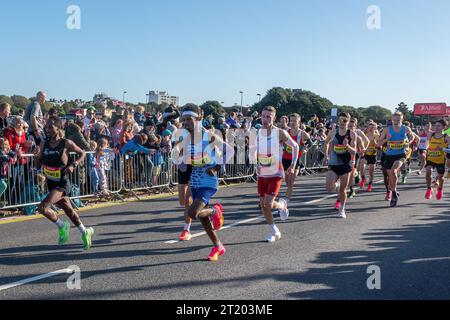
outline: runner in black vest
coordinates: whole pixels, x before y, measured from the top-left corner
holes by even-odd
[[[45,129],[47,134],[47,140],[42,142],[40,146],[35,151],[35,161],[37,169],[42,168],[47,183],[49,194],[38,206],[38,211],[47,218],[57,225],[59,229],[59,244],[62,245],[68,242],[69,238],[70,228],[69,224],[65,221],[60,220],[57,215],[51,208],[55,204],[64,211],[73,223],[80,230],[85,250],[88,250],[92,244],[93,228],[85,228],[78,215],[73,208],[69,199],[70,193],[70,185],[69,174],[73,173],[78,164],[85,160],[85,152],[78,147],[71,141],[63,138],[63,126],[62,121],[58,118],[52,118],[47,121]],[[69,163],[69,152],[76,152],[79,156],[78,160]]]

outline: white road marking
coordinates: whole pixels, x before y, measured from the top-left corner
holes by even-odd
[[[0,286],[0,291],[2,291],[16,287],[33,282],[52,277],[62,274],[70,274],[74,273],[75,270],[68,268],[67,269],[63,269],[55,271],[45,274],[23,280],[9,284]]]

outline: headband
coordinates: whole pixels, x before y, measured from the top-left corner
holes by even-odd
[[[197,118],[199,118],[199,115],[196,113],[192,111],[187,111],[183,112],[182,116],[185,117],[189,116]]]

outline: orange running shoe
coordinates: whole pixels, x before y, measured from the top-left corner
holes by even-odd
[[[217,204],[212,207],[216,210],[216,213],[215,214],[211,216],[211,222],[212,220],[214,230],[217,231],[221,229],[223,227],[224,223],[223,211],[223,207],[221,204]]]
[[[222,256],[226,251],[225,247],[221,244],[220,246],[214,246],[209,255],[207,259],[210,261],[218,261],[219,256]]]
[[[179,240],[182,241],[189,241],[191,238],[192,237],[190,232],[187,230],[183,230],[183,231],[179,237]]]

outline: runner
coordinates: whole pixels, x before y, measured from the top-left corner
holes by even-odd
[[[409,175],[411,171],[411,159],[414,148],[414,146],[418,144],[410,134],[407,135],[406,152],[406,160],[403,165],[400,171],[402,180],[401,181],[402,184],[405,184]],[[405,120],[404,125],[407,127],[411,129],[411,127],[410,122],[406,121]],[[419,136],[419,140],[420,142],[420,138]]]
[[[387,171],[389,179],[389,190],[387,198],[390,198],[390,204],[392,208],[397,206],[399,194],[397,190],[398,177],[397,176],[398,172],[406,160],[406,151],[407,135],[412,135],[415,140],[419,141],[419,137],[412,132],[410,128],[403,125],[403,114],[400,112],[395,112],[392,118],[392,126],[390,126],[384,130],[379,140],[381,145],[387,143],[387,147],[384,165]]]
[[[35,149],[35,163],[37,169],[43,168],[49,193],[47,197],[38,205],[38,212],[54,223],[55,223],[59,230],[59,245],[65,244],[69,241],[70,227],[68,223],[58,218],[58,215],[50,208],[55,204],[62,209],[72,222],[80,231],[84,245],[84,250],[90,249],[92,245],[92,237],[94,234],[94,228],[86,228],[81,221],[79,216],[73,208],[69,198],[71,191],[71,187],[68,174],[72,174],[78,165],[83,162],[86,156],[85,152],[78,147],[71,141],[63,138],[63,122],[57,117],[48,119],[45,128],[47,136],[47,140],[43,141],[40,146]],[[78,160],[71,162],[69,152],[74,152],[78,154]]]
[[[449,179],[450,179],[450,152],[446,151],[446,156],[447,162],[446,160],[447,166],[447,174],[446,178]],[[445,129],[444,133],[450,136],[450,119],[448,120],[446,120],[448,124],[446,129]],[[449,147],[450,149],[450,144]]]
[[[189,206],[188,213],[191,219],[199,219],[212,242],[214,246],[211,251],[207,259],[210,261],[217,261],[219,257],[226,253],[226,249],[220,241],[215,231],[220,230],[224,224],[223,211],[223,207],[219,204],[209,207],[210,200],[218,190],[218,167],[216,148],[212,143],[223,143],[220,137],[204,129],[201,125],[200,119],[202,112],[198,106],[190,105],[183,109],[182,117],[184,127],[189,133],[185,140],[178,144],[176,147],[178,155],[183,154],[183,163],[188,163],[192,165],[192,171],[190,177],[190,191],[192,195],[192,204]]]
[[[374,122],[369,122],[367,129],[367,137],[369,141],[368,147],[365,149],[364,156],[360,159],[359,170],[361,174],[362,178],[358,188],[363,189],[367,181],[365,174],[365,169],[366,163],[369,167],[369,182],[367,191],[372,193],[373,188],[373,184],[375,167],[377,160],[377,145],[378,139],[380,135],[377,129],[377,124]]]
[[[427,190],[425,196],[426,199],[431,199],[433,193],[432,184],[432,171],[434,168],[437,172],[438,178],[437,176],[438,188],[436,198],[437,200],[441,200],[443,196],[443,183],[444,185],[443,177],[445,173],[446,154],[444,150],[450,145],[450,136],[444,134],[444,130],[447,124],[446,120],[440,120],[436,121],[435,126],[435,132],[428,135],[429,144],[427,152],[426,165],[426,176]]]
[[[353,169],[352,158],[355,155],[357,146],[357,137],[355,133],[348,128],[350,117],[349,113],[340,113],[338,117],[339,125],[337,129],[333,129],[328,135],[325,141],[325,152],[329,165],[326,186],[328,192],[332,193],[335,189],[339,188],[339,192],[337,201],[335,206],[339,211],[339,217],[346,219],[345,207],[347,199],[346,189],[351,178],[351,173]],[[340,182],[339,187],[336,181]]]
[[[421,175],[422,172],[425,167],[426,163],[426,158],[427,154],[426,154],[428,147],[428,136],[430,133],[430,129],[431,125],[427,123],[426,127],[419,130],[419,136],[420,138],[418,146],[418,154],[419,166],[419,170],[416,174]]]
[[[287,186],[286,196],[285,200],[288,206],[292,198],[293,188],[296,178],[299,174],[300,168],[301,163],[300,162],[305,145],[312,146],[312,142],[309,135],[304,131],[300,129],[301,120],[301,116],[296,113],[289,115],[289,124],[290,128],[288,132],[291,138],[296,141],[299,147],[298,159],[295,167],[294,174],[290,175],[287,171],[290,167],[292,163],[293,153],[292,155],[293,149],[289,145],[285,144],[284,149],[282,160],[283,167],[285,171],[285,178]]]
[[[251,145],[256,145],[256,149],[252,146],[252,153],[254,160],[256,155],[257,164],[258,186],[258,191],[260,198],[260,206],[267,223],[270,227],[270,232],[265,241],[272,243],[281,238],[281,233],[275,224],[272,212],[272,209],[277,209],[282,220],[286,220],[290,214],[285,200],[281,199],[277,202],[275,201],[279,192],[284,172],[282,162],[282,154],[281,147],[285,144],[292,148],[292,159],[290,167],[286,171],[286,175],[290,178],[294,173],[298,158],[299,150],[299,146],[286,131],[276,127],[274,123],[276,115],[276,110],[273,106],[268,106],[263,109],[261,118],[262,122],[262,128],[257,131],[256,143]]]
[[[360,158],[364,155],[364,151],[369,144],[369,140],[365,134],[361,130],[357,128],[358,120],[357,118],[351,118],[349,125],[349,130],[356,134],[357,142],[357,150],[356,154],[352,156],[352,165],[353,167],[349,184],[348,198],[352,198],[357,195],[353,188],[355,184],[359,184],[360,180],[359,165]]]

